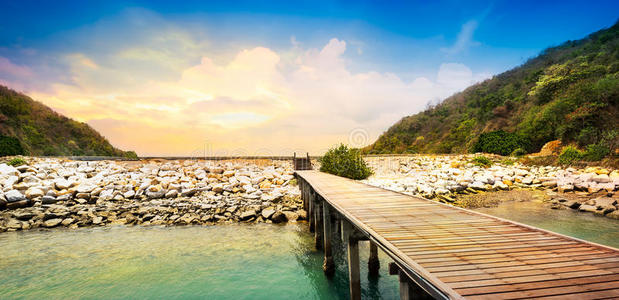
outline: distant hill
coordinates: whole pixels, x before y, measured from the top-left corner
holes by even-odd
[[[36,101],[25,95],[0,85],[0,155],[15,154],[19,151],[26,155],[39,156],[114,156],[135,157],[135,153],[131,151],[127,152],[115,148],[102,136],[87,124],[75,121],[56,112],[41,103]]]
[[[619,126],[619,22],[612,27],[596,32],[581,40],[566,42],[559,46],[548,49],[522,65],[469,88],[446,99],[441,103],[420,113],[405,117],[385,131],[375,143],[363,149],[364,153],[461,153],[474,151],[480,135],[500,133],[492,136],[510,139],[510,143],[518,145],[527,152],[536,152],[548,141],[560,139],[565,143],[573,143],[583,147],[590,144],[605,143],[611,150],[616,149]]]

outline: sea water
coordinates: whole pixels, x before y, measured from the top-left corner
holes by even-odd
[[[285,299],[349,299],[346,252],[343,244],[336,238],[333,243],[336,272],[332,278],[325,277],[322,270],[323,254],[315,249],[313,235],[307,231],[307,223],[282,225],[265,224],[170,227],[113,227],[83,228],[75,230],[61,229],[0,233],[0,299]],[[478,209],[478,211],[490,214],[610,246],[619,247],[619,221],[571,210],[552,210],[538,202],[503,202],[498,207]],[[388,275],[386,266],[391,260],[379,250],[381,266],[379,278],[367,277],[368,242],[360,242],[362,295],[364,299],[395,299],[399,297],[397,277]]]

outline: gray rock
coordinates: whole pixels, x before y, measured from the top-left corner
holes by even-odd
[[[189,188],[191,189],[186,189],[182,190],[181,195],[183,197],[191,197],[195,195],[197,191],[197,189],[193,188]]]
[[[8,202],[6,206],[8,210],[9,209],[14,209],[26,207],[31,205],[31,203],[28,199],[14,202]]]
[[[55,219],[51,219],[44,221],[42,225],[47,228],[51,228],[59,225],[63,220],[59,218],[53,218]]]
[[[563,201],[563,206],[564,205],[570,208],[574,209],[578,209],[581,205],[581,203],[574,201],[569,200],[564,202]]]
[[[615,210],[615,211],[609,213],[604,216],[614,219],[619,220],[619,210]]]
[[[560,185],[558,188],[559,192],[563,192],[564,193],[566,192],[570,192],[574,190],[574,186],[569,184],[567,185]]]
[[[18,230],[22,228],[22,222],[19,221],[15,219],[9,219],[7,223],[6,222],[6,227],[11,229],[15,229]]]
[[[13,216],[19,220],[24,221],[25,221],[29,220],[35,216],[36,216],[36,214],[30,211],[20,211],[22,212],[17,212],[13,213]]]
[[[75,220],[76,219],[71,218],[67,218],[65,219],[60,223],[64,226],[68,226],[72,224]]]
[[[103,217],[99,216],[95,216],[92,220],[92,222],[94,225],[98,225],[102,223],[103,221]]]
[[[584,204],[586,205],[582,205],[579,207],[579,211],[594,212],[597,210],[597,207],[592,205],[588,205]]]
[[[592,177],[591,180],[598,183],[606,183],[610,182],[610,179],[608,175],[606,174],[600,174]]]
[[[266,209],[262,210],[261,214],[264,219],[270,219],[272,215],[276,212],[274,209]]]
[[[287,220],[292,222],[297,221],[299,216],[298,215],[296,212],[289,211],[285,211],[283,212],[286,217]]]
[[[542,181],[542,186],[546,187],[547,188],[553,188],[557,186],[557,182],[553,180]]]
[[[606,207],[615,205],[618,202],[614,199],[609,197],[601,197],[599,198],[593,199],[595,206],[600,207]]]
[[[240,219],[244,221],[256,217],[256,211],[252,210],[249,210],[244,212],[240,215]]]
[[[7,201],[7,202],[11,203],[12,202],[16,202],[26,200],[26,197],[20,192],[16,190],[11,190],[6,193],[5,192],[5,197]]]
[[[616,206],[606,206],[608,207],[603,207],[602,210],[603,214],[608,214],[613,212],[617,210],[615,207]]]
[[[176,198],[178,195],[178,191],[176,190],[172,190],[168,191],[165,195],[165,198]]]
[[[476,190],[480,190],[485,191],[487,189],[484,183],[483,183],[479,181],[476,181],[469,185],[469,187],[474,189]]]
[[[13,167],[3,163],[4,164],[0,164],[0,174],[3,175],[15,176],[19,176],[20,172],[17,169]]]

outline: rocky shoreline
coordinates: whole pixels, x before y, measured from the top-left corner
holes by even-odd
[[[0,183],[2,187],[0,194],[0,232],[38,228],[100,226],[117,224],[132,225],[167,225],[212,224],[226,222],[256,222],[276,223],[301,220],[307,218],[299,197],[299,191],[293,176],[292,166],[289,161],[261,160],[244,161],[240,160],[224,161],[180,160],[173,161],[153,160],[132,162],[112,161],[76,161],[48,158],[27,158],[28,164],[16,167],[0,163]]]
[[[194,160],[84,161],[50,158],[26,158],[27,164],[16,168],[0,162],[0,232],[39,228],[100,226],[111,225],[206,225],[237,222],[258,223],[279,223],[307,219],[307,212],[303,210],[290,160],[238,160],[216,161]],[[464,195],[473,195],[486,192],[525,189],[543,190],[548,196],[548,206],[557,209],[573,209],[619,219],[619,171],[600,168],[575,169],[549,166],[541,167],[501,163],[501,158],[494,158],[495,163],[487,169],[470,163],[472,155],[440,156],[421,156],[368,157],[364,158],[375,173],[363,183],[456,205],[465,206],[460,202]],[[319,168],[318,163],[312,160],[315,168]]]
[[[513,161],[504,161],[502,157],[488,157],[495,162],[488,168],[477,166],[470,161],[475,155],[458,155],[428,156],[414,155],[416,156],[364,157],[366,163],[373,169],[375,174],[363,181],[368,184],[412,195],[416,195],[446,203],[462,206],[459,200],[462,195],[469,195],[487,192],[520,189],[534,189],[545,190],[550,197],[549,207],[556,209],[562,208],[594,213],[619,220],[619,208],[617,191],[619,187],[619,171],[596,167],[581,169],[550,166],[526,166]]]

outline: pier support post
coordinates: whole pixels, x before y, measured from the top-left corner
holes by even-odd
[[[377,277],[379,275],[380,263],[378,257],[378,252],[377,245],[372,241],[370,241],[370,253],[368,263],[368,267],[369,275],[373,277]]]
[[[348,262],[349,277],[350,299],[353,300],[361,300],[360,274],[359,249],[358,245],[359,240],[353,231],[354,229],[352,225],[346,220],[341,220],[342,228],[342,237],[345,242],[347,242]]]
[[[435,298],[432,296],[416,283],[398,266],[394,263],[389,263],[389,275],[398,275],[400,284],[400,300],[430,300]]]
[[[332,252],[331,241],[332,243],[332,233],[331,216],[328,202],[322,201],[323,222],[324,236],[323,234],[324,246],[324,258],[323,269],[324,273],[328,276],[332,276],[334,274],[335,268]]]
[[[315,245],[318,250],[322,250],[323,236],[322,219],[321,204],[322,200],[321,202],[320,196],[315,194],[314,201],[314,214],[315,222],[314,220],[315,229],[314,227],[315,239]]]
[[[309,200],[308,205],[308,212],[307,210],[309,225],[309,229],[310,233],[314,233],[315,231],[315,217],[314,215],[315,211],[314,206],[315,200],[315,196],[316,196],[311,187],[310,188],[308,183],[309,190],[308,191],[308,196]]]
[[[413,299],[411,293],[410,284],[408,276],[401,271],[399,271],[399,275],[400,291],[400,300],[409,300]]]

